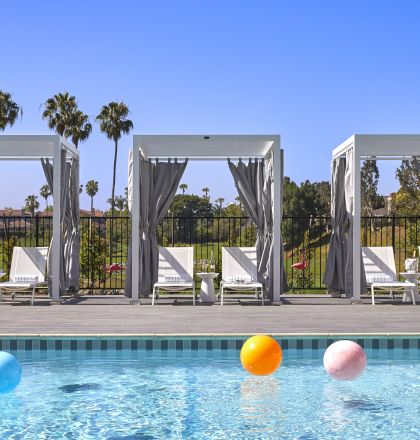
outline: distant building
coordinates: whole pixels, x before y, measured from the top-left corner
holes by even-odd
[[[89,210],[80,209],[80,216],[83,217],[92,217],[90,216],[97,217],[102,217],[104,216],[104,212],[100,210],[95,209],[94,208],[93,213]],[[53,210],[45,210],[36,214],[43,217],[52,217],[53,215]]]
[[[0,216],[2,217],[6,216],[7,217],[15,217],[30,216],[31,214],[27,212],[23,209],[3,208],[5,209],[0,209]]]

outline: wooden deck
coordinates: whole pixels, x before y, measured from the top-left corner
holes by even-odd
[[[153,307],[149,304],[137,305],[130,305],[128,299],[120,296],[108,296],[104,297],[83,297],[77,300],[71,300],[61,305],[50,305],[45,300],[32,307],[21,303],[0,303],[0,334],[14,335],[33,334],[39,335],[80,334],[90,335],[107,334],[250,334],[258,333],[287,334],[420,334],[420,307],[387,300],[379,300],[376,306],[370,305],[369,300],[365,299],[364,304],[352,305],[347,300],[322,297],[287,297],[283,306],[262,306],[258,303],[249,299],[228,303],[222,307],[218,305],[198,305],[193,307],[189,299],[163,300]]]

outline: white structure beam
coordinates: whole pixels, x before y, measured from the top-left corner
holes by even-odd
[[[361,284],[360,280],[361,272],[361,254],[360,250],[361,242],[361,177],[360,156],[357,150],[355,142],[354,147],[354,157],[352,174],[353,182],[353,214],[352,212],[353,220],[353,256],[352,254],[353,262],[353,301],[356,302],[360,301],[361,291]]]
[[[54,257],[52,261],[52,274],[53,272],[51,297],[54,302],[59,302],[60,296],[60,268],[62,264],[61,244],[62,240],[61,209],[62,211],[61,200],[61,182],[62,178],[61,167],[62,154],[66,153],[62,151],[59,137],[56,141],[54,148],[53,167],[53,241],[51,250],[53,253]]]
[[[283,171],[283,151],[280,146],[280,136],[277,136],[271,149],[271,152],[273,160],[273,182],[272,189],[273,211],[273,264],[274,268],[273,273],[273,303],[280,304],[281,302],[281,291],[283,274],[280,270],[280,261],[281,257],[280,253],[281,247],[280,236],[281,228],[282,206],[282,193]]]
[[[139,193],[140,183],[140,151],[138,147],[133,149],[133,169],[132,174],[133,182],[132,180],[133,187],[132,210],[132,295],[131,302],[134,304],[139,303],[139,269],[140,265],[139,254],[139,242],[140,210],[140,197]]]

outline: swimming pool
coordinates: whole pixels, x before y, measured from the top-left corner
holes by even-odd
[[[115,349],[79,349],[65,349],[66,343],[61,341],[61,349],[55,350],[57,338],[49,349],[25,349],[30,345],[18,339],[12,351],[21,361],[23,369],[22,382],[13,393],[1,396],[0,439],[121,439],[130,440],[175,439],[368,439],[375,438],[398,439],[419,439],[420,435],[418,416],[420,412],[420,358],[417,338],[406,342],[383,338],[367,347],[368,367],[365,373],[355,382],[337,382],[328,376],[322,368],[323,348],[285,349],[283,364],[277,373],[269,377],[253,377],[242,370],[239,360],[239,350],[228,341],[231,348],[209,349],[207,344],[198,343],[196,350],[179,338],[189,349],[168,343],[153,350],[154,338],[147,348],[122,348],[132,343],[110,343]],[[326,341],[319,339],[317,345],[323,346]],[[381,345],[388,348],[371,348]]]

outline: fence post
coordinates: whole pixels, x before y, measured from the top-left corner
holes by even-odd
[[[174,244],[174,231],[175,219],[173,215],[172,217],[172,234],[171,241],[172,243],[171,245],[173,248]]]
[[[394,213],[392,216],[392,239],[391,237],[392,241],[392,245],[394,253],[395,253],[395,245],[396,245],[395,241],[395,237],[396,221],[396,217]]]
[[[35,244],[37,248],[39,245],[39,218],[38,214],[36,214],[35,219]]]

